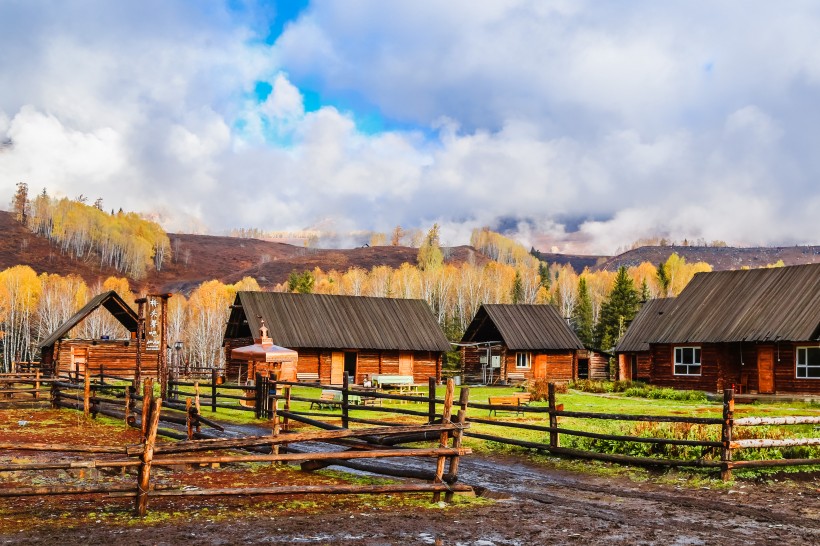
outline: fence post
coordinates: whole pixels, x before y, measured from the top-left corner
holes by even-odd
[[[52,409],[58,409],[59,405],[58,403],[60,394],[59,387],[56,382],[51,384],[51,405]]]
[[[211,379],[211,411],[215,413],[216,412],[217,394],[217,372],[216,368],[212,368]]]
[[[463,386],[460,390],[459,404],[459,408],[456,420],[458,427],[453,433],[453,443],[452,447],[455,449],[460,449],[462,445],[463,432],[463,428],[466,421],[466,415],[469,396],[469,388]],[[459,456],[455,455],[450,459],[448,475],[451,477],[453,481],[457,480],[457,476],[459,463]],[[453,497],[453,491],[447,491],[445,494],[445,502],[451,502]]]
[[[557,429],[558,424],[557,423],[556,407],[555,384],[551,381],[548,385],[548,400],[549,422],[550,429]],[[557,430],[550,430],[550,447],[555,448],[559,446],[558,434]]]
[[[151,465],[153,458],[154,445],[156,438],[162,401],[161,399],[152,400],[150,411],[145,413],[150,413],[150,424],[146,438],[143,453],[141,457],[141,463],[139,470],[138,484],[136,500],[136,512],[139,517],[144,517],[147,509],[147,505]]]
[[[263,389],[263,379],[261,373],[257,372],[255,375],[255,385],[254,394],[255,398],[254,403],[255,416],[257,419],[261,418],[262,413],[263,409],[262,407]]]
[[[342,427],[346,429],[349,428],[349,377],[347,373],[344,373],[343,378],[342,405]]]
[[[285,411],[288,412],[290,411],[291,394],[291,386],[289,385],[284,388],[285,402]],[[283,420],[282,427],[285,431],[289,431],[289,418],[286,412]]]
[[[38,399],[40,398],[39,394],[40,386],[41,372],[39,368],[35,371],[35,391],[34,396],[37,400]]]
[[[148,377],[143,383],[142,419],[141,424],[142,441],[145,442],[149,432],[148,427],[148,421],[150,417],[150,409],[153,403],[153,381]]]
[[[434,424],[436,417],[436,377],[428,377],[428,420],[429,424]]]
[[[90,374],[88,368],[86,367],[84,375],[84,417],[88,419],[90,412],[90,391],[91,393],[90,384]]]
[[[130,412],[131,408],[132,398],[132,394],[131,392],[132,386],[128,385],[125,389],[124,418],[125,424],[128,425]]]
[[[192,410],[192,401],[189,396],[186,400],[186,419],[187,437],[188,441],[193,439],[193,433]]]
[[[731,463],[732,459],[732,454],[730,445],[732,440],[733,419],[734,405],[734,389],[724,389],[723,416],[721,439],[723,445],[721,449],[721,480],[728,481],[732,479]]]
[[[100,383],[101,385],[105,385],[105,377],[104,370],[104,366],[101,362],[100,367]]]
[[[452,407],[454,392],[454,382],[452,378],[448,378],[446,386],[444,405],[441,420],[442,425],[450,424]],[[434,483],[443,483],[443,475],[446,458],[445,456],[439,456],[437,460],[437,464]],[[440,447],[446,449],[449,437],[449,432],[445,430],[440,433]],[[441,496],[440,492],[433,492],[433,502],[439,502]]]

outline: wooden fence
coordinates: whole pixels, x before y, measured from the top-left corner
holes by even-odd
[[[289,433],[280,423],[280,416],[276,414],[276,394],[268,396],[272,403],[273,435],[225,439],[193,439],[193,430],[205,419],[190,410],[199,403],[186,399],[188,434],[182,441],[169,444],[157,444],[161,411],[168,411],[160,399],[154,398],[152,380],[146,380],[141,397],[132,385],[119,386],[92,384],[89,374],[82,383],[56,380],[52,384],[53,403],[59,407],[83,407],[88,415],[109,411],[104,406],[122,406],[121,415],[129,425],[137,426],[135,402],[142,401],[140,425],[143,439],[142,444],[130,446],[78,446],[51,444],[23,444],[0,442],[0,450],[21,450],[123,455],[127,458],[103,460],[96,459],[29,463],[0,463],[0,471],[40,471],[76,468],[138,468],[136,484],[106,484],[90,486],[17,487],[0,490],[0,497],[47,495],[101,494],[134,497],[136,514],[145,516],[149,496],[279,495],[304,494],[377,494],[419,492],[431,492],[436,503],[444,492],[446,501],[452,500],[453,493],[471,491],[469,486],[456,483],[459,457],[471,452],[462,446],[463,430],[466,426],[467,394],[463,390],[456,419],[451,416],[454,389],[452,381],[448,382],[442,413],[437,423],[418,426],[396,425],[353,430],[335,427],[331,430]],[[398,458],[432,458],[437,462],[428,483],[400,483],[388,485],[313,485],[203,489],[152,487],[151,480],[152,466],[214,464],[234,464],[256,462],[302,462],[303,469],[308,470],[355,459]],[[387,439],[410,434],[434,435],[439,446],[430,448],[399,449],[387,447],[373,448],[372,443],[388,444]],[[279,453],[278,447],[304,441],[334,443],[345,446],[345,451],[325,451],[305,453]],[[225,450],[247,449],[267,447],[271,453],[237,454],[220,454]],[[174,416],[163,415],[161,419],[176,422]],[[114,389],[114,395],[101,395],[106,390]],[[449,471],[444,472],[449,460]]]
[[[738,450],[820,445],[820,438],[750,439],[735,439],[737,427],[806,425],[813,424],[820,425],[820,417],[781,417],[775,418],[753,417],[734,419],[734,394],[731,389],[724,392],[722,417],[692,417],[676,415],[644,415],[614,414],[566,410],[556,403],[555,386],[549,385],[548,406],[522,405],[512,408],[508,405],[471,403],[472,415],[466,416],[466,422],[509,430],[509,434],[490,434],[472,429],[464,432],[464,436],[538,450],[571,458],[596,460],[642,466],[715,468],[725,480],[731,479],[732,469],[768,467],[820,465],[820,458],[791,459],[733,460]],[[196,428],[212,423],[202,416],[198,408],[200,397],[204,406],[214,412],[221,408],[254,412],[257,418],[280,418],[285,431],[291,420],[327,430],[350,428],[350,424],[392,426],[397,422],[385,420],[384,414],[396,415],[405,424],[417,422],[430,424],[436,422],[440,406],[447,406],[446,400],[435,396],[435,379],[430,379],[428,392],[422,395],[393,394],[349,385],[336,386],[314,383],[273,381],[259,376],[253,386],[219,384],[218,377],[214,374],[210,383],[174,381],[169,391],[173,399],[166,401],[166,407],[180,412],[176,421]],[[571,418],[575,421],[598,420],[626,422],[679,423],[720,427],[716,440],[662,438],[593,432],[581,424],[573,428],[558,425],[561,418]],[[561,446],[560,438],[567,436],[584,437],[612,442],[701,447],[701,455],[688,458],[665,458],[661,456],[639,456],[602,452]],[[292,402],[328,405],[328,398],[292,394],[292,389],[297,386],[316,389],[318,393],[336,392],[338,396],[331,404],[339,413],[293,409]],[[476,416],[475,410],[521,413],[528,422]],[[429,438],[430,434],[407,433],[382,440],[391,443],[411,442]],[[516,430],[544,432],[545,441],[530,441],[517,438]],[[391,400],[415,404],[401,406],[367,405],[356,403],[365,400]],[[186,407],[178,398],[193,396],[197,401],[197,408]],[[105,402],[101,397],[88,395],[90,410]],[[361,412],[378,412],[381,416],[372,418],[361,416]],[[545,424],[530,422],[537,416],[543,416]],[[341,426],[330,423],[328,419],[341,420]],[[79,394],[68,403],[79,404]],[[134,392],[132,400],[141,400]],[[426,405],[425,409],[417,408],[421,404]]]

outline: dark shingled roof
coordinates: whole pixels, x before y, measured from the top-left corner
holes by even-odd
[[[698,273],[676,299],[674,305],[665,315],[663,323],[655,333],[652,343],[704,343],[737,342],[813,341],[820,339],[820,263],[776,268]]]
[[[577,336],[552,305],[508,304],[486,304],[481,306],[462,338],[463,343],[487,341],[502,341],[511,350],[572,350],[584,348]],[[486,326],[487,321],[491,322],[495,330]],[[492,339],[496,331],[502,337]]]
[[[76,326],[93,312],[101,306],[110,312],[125,328],[131,332],[136,332],[138,324],[138,316],[116,292],[112,290],[98,295],[93,298],[81,309],[52,333],[40,344],[40,348],[53,346],[58,340],[68,334],[70,330]]]
[[[239,291],[225,333],[226,338],[254,337],[251,332],[259,332],[259,316],[264,319],[274,343],[289,348],[366,349],[387,350],[430,351],[441,352],[450,350],[450,345],[427,304],[421,300],[309,294]]]
[[[655,331],[659,329],[667,312],[675,302],[675,298],[660,298],[647,301],[642,307],[629,326],[625,334],[615,348],[615,353],[650,351],[649,342],[655,337]]]

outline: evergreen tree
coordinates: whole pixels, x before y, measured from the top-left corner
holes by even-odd
[[[294,271],[289,275],[288,282],[288,291],[294,293],[299,293],[308,294],[313,292],[315,281],[313,274],[309,271],[305,271],[301,273]]]
[[[661,291],[662,296],[668,296],[668,293],[671,282],[664,262],[660,262],[657,269],[657,277],[658,281]]]
[[[582,343],[587,347],[593,346],[594,338],[592,304],[591,298],[587,288],[586,279],[580,276],[578,286],[578,295],[572,311],[571,318],[572,326]]]
[[[511,300],[513,304],[518,304],[524,299],[522,278],[520,272],[516,270],[512,288],[511,291]]]
[[[542,287],[549,292],[551,283],[548,264],[545,262],[539,262],[538,268],[539,282]]]
[[[629,324],[634,318],[640,307],[639,294],[635,287],[634,282],[628,274],[626,268],[622,266],[618,271],[611,291],[601,308],[599,321],[596,330],[596,336],[599,348],[609,352],[615,346]]]
[[[651,296],[646,278],[644,278],[642,282],[641,289],[641,303],[645,303],[649,300]]]

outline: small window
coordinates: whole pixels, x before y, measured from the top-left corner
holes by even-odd
[[[531,353],[527,352],[516,352],[516,368],[531,368]]]
[[[798,347],[796,358],[796,378],[816,378],[820,379],[820,346],[816,347]]]
[[[674,364],[674,375],[686,375],[701,376],[701,349],[698,347],[676,347],[674,350],[675,359]]]

